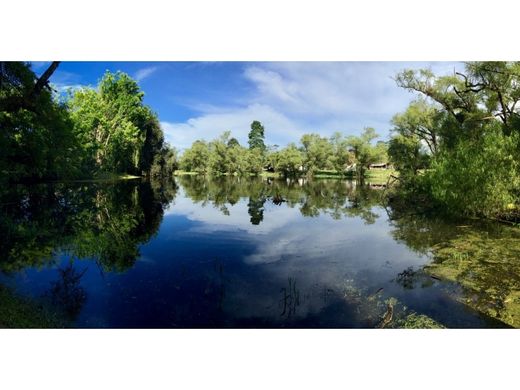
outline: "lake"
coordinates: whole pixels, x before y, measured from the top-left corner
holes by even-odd
[[[29,186],[19,185],[1,190],[0,237],[0,284],[5,293],[23,301],[25,311],[45,311],[57,319],[56,326],[84,328],[374,328],[447,327],[451,328],[520,327],[520,229],[497,223],[455,220],[394,210],[385,203],[384,185],[337,180],[290,181],[262,178],[241,179],[235,178],[208,179],[197,176],[183,176],[167,183],[140,181],[61,183]],[[0,318],[0,325],[8,326],[9,322]]]

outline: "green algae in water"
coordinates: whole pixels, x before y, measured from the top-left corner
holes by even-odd
[[[459,300],[466,305],[491,317],[496,318],[514,327],[520,327],[520,232],[515,228],[502,227],[498,232],[470,229],[457,237],[434,246],[432,250],[434,259],[431,265],[425,267],[425,271],[435,275],[445,280],[456,282],[463,288],[463,293]]]
[[[426,315],[418,314],[414,312],[399,320],[394,324],[394,328],[415,329],[441,329],[445,328],[444,326]]]

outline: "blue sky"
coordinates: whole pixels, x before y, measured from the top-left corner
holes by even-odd
[[[266,130],[266,143],[284,145],[293,141],[297,142],[304,133],[315,132],[328,137],[337,130],[347,134],[359,134],[365,126],[373,126],[383,139],[387,138],[391,127],[390,120],[395,113],[403,111],[415,95],[397,87],[392,78],[401,69],[429,67],[437,74],[447,74],[463,67],[461,63],[432,62],[242,62],[63,62],[50,80],[58,90],[88,86],[95,86],[106,70],[114,71],[121,70],[135,78],[145,93],[145,101],[158,115],[167,141],[182,151],[197,139],[212,140],[228,129],[242,144],[246,144],[250,123],[254,120],[262,121]],[[48,64],[34,62],[33,69],[38,73],[43,72]]]

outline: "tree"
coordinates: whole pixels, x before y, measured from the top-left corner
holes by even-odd
[[[236,138],[232,137],[232,139],[231,137],[227,143],[227,146],[230,147],[236,146],[240,146],[240,144],[238,140]]]
[[[294,143],[291,143],[285,148],[278,152],[274,152],[273,159],[274,166],[276,171],[280,172],[284,176],[293,178],[299,176],[302,172],[302,170],[304,159],[302,152],[298,149]]]
[[[155,154],[153,163],[149,174],[153,177],[169,179],[173,177],[174,172],[179,166],[177,159],[177,150],[166,143],[159,152]]]
[[[84,88],[75,92],[69,101],[69,105],[74,124],[74,130],[83,148],[84,165],[88,171],[95,170],[133,173],[138,174],[149,172],[153,162],[153,156],[162,149],[163,137],[156,114],[148,107],[143,104],[144,93],[140,89],[137,82],[124,73],[120,72],[112,73],[107,71],[101,80],[97,89]]]
[[[520,119],[518,103],[520,99],[520,62],[473,62],[465,64],[465,71],[438,77],[428,70],[406,70],[397,75],[396,80],[399,86],[419,94],[420,99],[412,103],[405,112],[394,117],[394,137],[390,143],[390,154],[401,174],[402,187],[406,189],[414,182],[412,196],[428,199],[429,204],[455,214],[485,216],[497,216],[510,219],[520,218]],[[426,160],[421,148],[422,143],[428,147],[430,163],[424,174],[417,177],[413,174]]]
[[[59,61],[54,61],[38,79],[36,82],[33,90],[35,95],[38,95],[43,89],[45,87],[49,88],[49,80],[52,75],[56,70],[58,67],[60,63]]]
[[[190,148],[185,150],[182,155],[179,164],[181,169],[188,171],[196,172],[201,173],[207,173],[209,168],[209,157],[210,153],[208,144],[202,140],[196,140]]]
[[[58,65],[54,64],[38,79],[28,63],[18,62],[0,62],[0,146],[0,172],[11,181],[29,180],[60,179],[75,177],[77,173],[78,144],[71,130],[73,126],[67,108],[53,97],[52,91],[48,86],[48,80]]]
[[[416,176],[418,171],[427,167],[428,163],[429,157],[417,136],[406,136],[399,134],[391,138],[388,149],[390,160],[394,166],[401,174],[401,179],[409,180],[409,178]]]
[[[230,131],[225,131],[220,137],[214,140],[209,143],[209,167],[210,171],[214,174],[219,174],[232,173],[233,167],[229,159],[229,155],[228,144],[230,137]]]
[[[353,162],[353,157],[349,151],[348,142],[346,138],[339,132],[336,132],[331,136],[330,141],[332,148],[332,153],[329,157],[329,164],[338,172],[344,172],[345,168]]]
[[[427,103],[423,97],[410,104],[404,113],[395,115],[392,120],[394,127],[393,131],[400,134],[405,137],[418,139],[426,144],[431,154],[437,153],[441,137],[442,130],[440,127],[442,112],[439,108]]]
[[[361,135],[362,136],[349,136],[347,139],[347,143],[350,148],[350,150],[354,157],[358,179],[363,180],[367,168],[368,170],[369,165],[378,162],[378,159],[381,158],[381,150],[371,145],[372,141],[378,137],[374,129],[370,127],[366,127]]]
[[[259,149],[263,153],[265,152],[266,148],[264,141],[265,136],[264,133],[264,127],[260,122],[255,120],[251,124],[251,129],[248,136],[249,140],[249,149]]]
[[[331,168],[328,164],[328,159],[333,153],[333,148],[328,139],[317,134],[313,133],[314,134],[304,134],[301,139],[301,143],[303,147],[304,161],[304,167],[308,174],[312,175],[317,170]]]

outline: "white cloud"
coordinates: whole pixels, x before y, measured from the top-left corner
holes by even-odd
[[[87,87],[89,86],[81,84],[76,84],[56,83],[51,83],[52,88],[56,90],[59,93],[66,93],[70,91],[74,92],[73,91]]]
[[[158,70],[158,66],[150,66],[152,67],[148,67],[140,69],[135,73],[134,77],[138,83],[142,81],[150,76]]]
[[[293,141],[297,142],[304,133],[312,131],[329,137],[334,131],[341,131],[346,134],[357,134],[366,126],[375,127],[381,136],[386,137],[390,128],[390,120],[394,114],[404,110],[414,95],[398,87],[392,78],[403,68],[419,68],[430,67],[436,73],[445,74],[463,66],[459,63],[342,62],[275,62],[247,65],[241,76],[251,83],[253,92],[247,96],[241,97],[243,104],[235,107],[216,107],[213,102],[199,102],[200,115],[181,123],[161,122],[168,141],[181,149],[188,147],[194,140],[202,138],[208,140],[215,138],[225,130],[231,130],[233,135],[242,143],[246,142],[250,123],[254,120],[260,120],[266,127],[266,143],[283,145]]]
[[[174,146],[182,150],[190,146],[192,142],[198,139],[212,140],[216,138],[223,132],[227,130],[231,131],[233,136],[237,138],[241,144],[247,145],[248,134],[251,122],[256,119],[260,120],[267,129],[276,129],[280,131],[278,135],[269,138],[277,143],[284,144],[294,140],[298,140],[302,132],[300,127],[284,115],[267,105],[257,104],[253,104],[243,108],[236,108],[222,109],[218,111],[214,111],[198,117],[189,119],[187,122],[180,123],[160,122],[165,135],[165,140]]]

